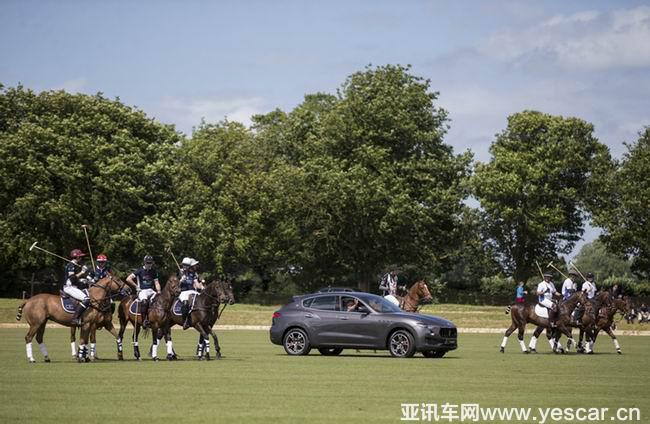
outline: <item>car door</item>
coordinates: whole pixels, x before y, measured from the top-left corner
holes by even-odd
[[[355,296],[349,295],[343,295],[341,298],[341,310],[338,314],[339,325],[338,323],[339,344],[354,347],[371,347],[384,346],[379,340],[381,332],[381,324],[378,320],[377,314],[373,311],[360,299]],[[350,309],[351,301],[353,306],[356,302],[357,306]]]
[[[304,311],[304,320],[305,326],[309,329],[312,342],[315,346],[326,345],[336,343],[338,336],[338,306],[339,296],[335,295],[323,295],[314,297]]]

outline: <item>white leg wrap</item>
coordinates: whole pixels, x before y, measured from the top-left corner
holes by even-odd
[[[554,344],[554,339],[552,338],[548,338],[550,339],[547,339],[551,348],[553,349],[555,345]]]
[[[26,351],[27,357],[30,361],[34,361],[32,347],[32,343],[30,342],[31,343],[26,343]]]
[[[173,354],[173,349],[172,342],[171,340],[166,342],[167,352],[169,355]]]
[[[95,357],[96,353],[96,343],[90,343],[90,355],[91,357]]]
[[[527,351],[526,345],[525,344],[523,340],[519,340],[520,348],[521,346],[522,351]]]
[[[530,341],[529,343],[529,347],[532,351],[532,349],[536,349],[536,346],[538,338],[536,336],[532,336]]]
[[[152,347],[152,358],[156,358],[157,356],[158,344],[153,344]]]
[[[39,344],[39,349],[44,357],[48,357],[49,356],[48,352],[44,343],[40,343],[42,344]]]
[[[593,351],[594,342],[592,341],[590,341],[589,344],[589,350],[592,351]]]
[[[501,344],[501,347],[504,348],[505,348],[506,345],[508,340],[508,337],[505,337],[505,335]]]
[[[613,339],[614,347],[615,345],[616,350],[620,350],[620,346],[618,341],[617,339]]]
[[[71,353],[74,358],[77,354],[77,349],[76,342],[71,342]]]
[[[137,341],[135,342],[133,342],[133,346],[138,346],[139,345]]]

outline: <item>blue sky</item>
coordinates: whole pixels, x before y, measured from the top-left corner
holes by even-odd
[[[478,160],[489,160],[488,148],[496,133],[504,129],[508,115],[526,109],[583,118],[595,125],[597,137],[619,158],[625,149],[622,143],[636,140],[638,131],[650,123],[650,3],[646,1],[376,1],[112,1],[50,1],[6,0],[0,3],[0,83],[10,86],[20,83],[35,90],[64,89],[72,92],[95,93],[100,91],[109,97],[116,97],[189,135],[202,118],[212,123],[227,118],[248,123],[251,114],[267,112],[277,107],[288,111],[302,101],[305,93],[334,92],[351,73],[361,70],[368,64],[412,64],[412,73],[431,79],[432,90],[440,92],[439,105],[447,109],[452,120],[446,141],[458,151],[471,149]],[[598,232],[589,229],[586,238],[592,239]]]

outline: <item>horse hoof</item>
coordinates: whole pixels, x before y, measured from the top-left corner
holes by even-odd
[[[31,358],[29,358],[29,363],[36,363],[35,359]]]
[[[45,363],[50,363],[51,361],[49,357],[45,357],[44,360]]]
[[[522,352],[525,354],[529,354],[530,352],[531,351],[526,350]]]
[[[592,355],[595,353],[593,351],[589,351],[588,353],[587,351],[587,354]]]
[[[622,351],[621,350],[617,350],[617,354],[621,355],[622,353]]]
[[[158,362],[161,360],[157,357],[155,357],[154,356],[153,361]]]
[[[500,353],[504,353],[505,351],[505,350],[502,346],[499,351]]]
[[[536,354],[539,353],[535,350],[537,349],[530,349],[530,353]]]
[[[173,355],[169,354],[166,357],[167,360],[170,361],[174,360],[174,359]]]
[[[119,354],[118,353],[117,359],[121,361],[123,360],[123,355]]]

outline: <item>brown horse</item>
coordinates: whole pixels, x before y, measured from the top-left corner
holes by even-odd
[[[112,318],[115,308],[115,304],[111,302],[110,310],[102,313],[104,317],[97,324],[95,330],[91,332],[89,336],[90,346],[90,353],[89,351],[90,360],[93,361],[99,358],[96,353],[96,331],[102,328],[106,328],[116,338],[117,344],[117,351],[118,359],[122,359],[122,344],[118,341],[119,335],[112,322]],[[77,357],[76,332],[78,327],[72,326],[70,329],[70,334],[71,352],[73,359]]]
[[[73,326],[72,319],[74,314],[66,312],[61,305],[61,299],[59,295],[45,294],[38,294],[25,302],[18,308],[17,321],[24,315],[30,327],[25,337],[27,358],[31,363],[35,362],[32,351],[32,340],[35,335],[40,350],[44,357],[45,362],[50,362],[50,358],[43,340],[43,336],[47,321],[51,320],[66,326]],[[111,299],[125,287],[126,283],[113,276],[109,276],[100,280],[89,288],[90,306],[83,314],[83,321],[80,334],[80,346],[77,361],[82,362],[88,361],[86,345],[90,334],[96,330],[98,324],[104,322],[106,312],[110,312]],[[107,328],[112,334],[114,330],[111,322]]]
[[[398,299],[400,308],[407,312],[412,312],[416,313],[422,304],[430,304],[434,300],[425,281],[423,280],[419,280],[408,289],[406,296],[403,297],[399,296],[394,296]]]
[[[171,276],[165,285],[160,294],[154,297],[147,310],[147,314],[152,330],[152,334],[157,335],[159,329],[165,329],[168,321],[167,313],[173,300],[180,292],[180,285],[176,276]],[[136,313],[131,313],[131,305],[138,299],[135,294],[121,301],[118,311],[118,315],[120,323],[120,328],[118,336],[118,344],[122,343],[124,333],[129,322],[134,326],[133,337],[134,356],[136,360],[140,360],[141,356],[139,348],[139,336],[144,320],[147,318],[138,310],[139,304],[136,307]],[[153,360],[159,360],[155,355]]]
[[[529,323],[535,324],[537,328],[530,345],[535,352],[537,338],[542,331],[537,329],[550,329],[553,333],[553,328],[549,319],[535,314],[535,305],[527,304],[517,303],[506,308],[506,313],[510,313],[512,322],[510,327],[506,331],[499,352],[504,353],[508,338],[517,328],[518,332],[518,339],[523,353],[530,353],[524,342],[525,325]],[[566,335],[569,340],[566,345],[570,347],[571,343],[575,343],[572,337],[569,325],[572,313],[579,301],[584,303],[585,297],[584,292],[578,292],[559,304],[559,311],[554,334],[553,340],[551,345],[555,353],[563,353],[564,349],[560,346],[558,341],[560,333]]]
[[[601,314],[605,315],[608,313],[601,308],[610,306],[612,302],[612,295],[607,291],[601,291],[591,300],[587,299],[583,304],[584,310],[580,322],[576,327],[580,329],[578,348],[578,352],[591,354],[594,342],[593,338],[596,324]],[[586,343],[582,342],[586,335]]]
[[[625,317],[632,309],[632,303],[630,298],[626,296],[627,297],[611,299],[609,304],[603,304],[600,309],[595,321],[590,327],[586,328],[587,336],[588,349],[587,353],[593,353],[593,346],[600,331],[605,331],[611,338],[618,354],[622,354],[622,352],[616,336],[613,331],[613,327],[614,317],[617,312],[621,312]]]
[[[221,289],[220,298],[225,299],[221,302],[224,306],[219,311],[219,304],[215,309],[215,313],[212,314],[210,321],[206,322],[206,328],[209,328],[214,340],[216,352],[217,352],[217,359],[221,358],[217,335],[211,330],[216,322],[221,316],[226,307],[235,303],[235,299],[231,282],[228,280],[217,280]],[[209,344],[205,344],[205,340],[200,333],[196,351],[196,357],[199,358],[204,355],[207,360],[210,360],[210,355]]]
[[[204,349],[201,353],[205,352],[209,352],[210,346],[209,336],[212,335],[215,342],[215,350],[217,359],[221,358],[221,354],[217,336],[212,329],[212,326],[218,317],[218,308],[220,304],[229,302],[227,294],[221,281],[215,280],[206,286],[191,304],[191,309],[189,314],[191,321],[191,326],[199,332],[203,339]],[[183,316],[177,315],[171,309],[168,336],[171,343],[171,328],[175,325],[183,326]],[[210,359],[210,357],[201,355],[196,359]]]

